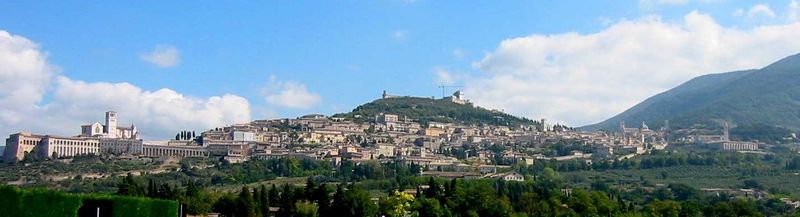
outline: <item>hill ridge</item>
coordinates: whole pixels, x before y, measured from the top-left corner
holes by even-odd
[[[726,120],[735,124],[761,124],[792,129],[800,129],[800,79],[800,53],[782,59],[760,69],[745,70],[699,76],[671,89],[655,95],[645,100],[621,113],[599,123],[581,127],[582,130],[615,130],[620,121],[631,122],[647,122],[656,127],[662,126],[664,120],[669,120],[671,126],[686,127],[697,125],[713,127]]]

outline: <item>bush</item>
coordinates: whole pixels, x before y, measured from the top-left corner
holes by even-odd
[[[113,206],[113,213],[115,217],[150,217],[177,216],[178,206],[176,202],[172,201],[107,195],[87,194],[73,194],[39,189],[27,190],[9,186],[0,186],[0,217],[5,216],[21,217],[56,216],[77,216],[78,210],[82,205],[84,200],[92,199],[95,200],[108,200],[112,202]]]

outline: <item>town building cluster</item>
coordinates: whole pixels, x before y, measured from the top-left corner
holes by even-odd
[[[497,176],[511,180],[520,180],[518,174],[501,174],[496,170],[506,168],[513,164],[531,165],[536,159],[555,160],[583,160],[587,161],[623,159],[646,153],[650,150],[663,149],[667,146],[668,126],[652,131],[644,122],[639,128],[629,128],[622,122],[618,132],[584,132],[549,124],[543,119],[528,125],[510,126],[432,122],[423,123],[408,117],[385,113],[378,114],[367,121],[313,114],[291,119],[258,120],[207,130],[197,135],[191,132],[167,141],[142,141],[135,125],[128,127],[118,127],[116,112],[109,111],[105,115],[105,122],[82,125],[80,135],[67,137],[48,135],[38,135],[24,132],[13,134],[8,137],[3,155],[3,161],[20,161],[27,157],[52,158],[67,158],[80,155],[121,155],[157,158],[166,157],[208,157],[235,163],[253,159],[295,158],[314,160],[327,160],[334,164],[338,164],[345,160],[360,163],[368,161],[396,161],[422,166],[426,175],[472,177]],[[710,139],[709,143],[718,144],[722,150],[750,150],[758,147],[744,142],[733,142],[728,139],[726,126],[724,135]],[[547,152],[546,146],[564,141],[586,147],[593,151],[573,151],[568,154],[553,155]],[[459,91],[447,99],[455,103],[469,103]],[[690,139],[700,140],[708,136],[693,135]],[[383,98],[397,97],[383,93]]]

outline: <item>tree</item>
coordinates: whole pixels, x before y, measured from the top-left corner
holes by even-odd
[[[389,197],[382,197],[379,203],[379,208],[382,215],[393,217],[402,217],[410,215],[411,207],[411,203],[415,200],[413,195],[395,190]]]
[[[258,204],[260,213],[262,217],[268,217],[269,215],[269,198],[266,187],[265,185],[261,185],[261,188],[258,195],[260,204]]]
[[[316,189],[316,186],[310,176],[306,181],[305,191],[304,192],[303,199],[311,201],[313,201],[313,194]]]
[[[299,201],[295,203],[295,207],[296,213],[294,216],[299,217],[315,217],[319,216],[318,213],[318,208],[316,204],[311,203],[307,201]]]
[[[254,210],[256,214],[256,216],[262,216],[261,197],[260,197],[262,193],[260,191],[258,187],[254,187],[253,189],[253,193],[252,195],[254,203]]]
[[[330,209],[331,204],[330,199],[329,192],[325,184],[321,184],[315,189],[314,190],[312,196],[311,201],[317,204],[319,212],[321,213],[325,213],[329,211]]]
[[[186,189],[185,196],[190,197],[196,196],[198,194],[199,190],[196,185],[193,181],[191,181],[187,183]]]
[[[119,195],[130,196],[142,196],[146,195],[144,188],[137,182],[133,179],[132,173],[128,173],[126,177],[118,184],[118,189],[117,194]]]
[[[294,193],[292,187],[288,184],[284,184],[283,189],[280,196],[279,205],[279,210],[277,216],[281,217],[282,216],[291,216],[294,212],[295,214],[295,205],[296,201]]]
[[[655,201],[645,207],[645,213],[646,213],[652,216],[669,217],[678,217],[681,209],[680,205],[674,201]],[[716,216],[715,214],[711,216]]]
[[[250,191],[247,186],[243,186],[239,195],[236,201],[236,208],[235,213],[236,217],[256,217],[254,200],[253,199]]]
[[[341,184],[338,184],[335,192],[333,196],[333,201],[331,205],[331,213],[323,212],[323,216],[337,216],[332,213],[337,213],[341,215],[350,211],[349,210],[348,204],[346,204],[346,196],[343,188]]]
[[[444,216],[444,212],[440,205],[438,200],[430,198],[417,198],[414,203],[413,210],[418,217],[439,217]]]
[[[345,199],[351,210],[346,214],[352,214],[348,216],[374,216],[377,212],[377,207],[372,203],[371,198],[368,192],[364,190],[359,189],[352,186],[347,192]]]
[[[279,203],[280,199],[279,195],[278,190],[275,185],[276,184],[272,184],[271,188],[269,192],[268,199],[269,203],[267,204],[272,204],[276,205]]]
[[[179,193],[177,188],[172,186],[167,183],[162,183],[157,192],[157,198],[170,200],[174,200],[178,198],[179,197]]]
[[[186,196],[181,199],[181,203],[187,204],[187,213],[194,215],[203,215],[211,212],[215,202],[219,199],[214,195],[204,191],[199,190],[194,193],[188,193],[192,191],[190,191],[187,186],[187,191]],[[190,184],[191,187],[194,184]]]
[[[430,177],[428,183],[428,189],[426,189],[425,193],[425,197],[430,198],[437,198],[437,200],[440,196],[441,188],[439,184],[435,181],[433,177]]]
[[[445,195],[448,199],[449,198],[457,194],[456,192],[458,191],[457,183],[457,179],[453,178],[446,187],[445,191]]]
[[[237,199],[234,195],[227,193],[225,193],[220,197],[214,205],[213,210],[218,213],[222,216],[231,217],[235,215],[235,211],[237,210]]]
[[[378,208],[371,202],[371,198],[368,192],[351,186],[349,190],[344,190],[340,185],[334,195],[334,199],[332,207],[332,216],[372,216],[378,213]]]
[[[611,216],[618,211],[618,204],[612,200],[603,192],[598,191],[594,191],[590,193],[598,214],[604,216]]]

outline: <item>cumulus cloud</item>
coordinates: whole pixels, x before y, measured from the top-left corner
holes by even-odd
[[[154,65],[161,68],[168,68],[176,66],[180,63],[181,59],[180,57],[180,53],[177,48],[169,45],[157,45],[151,52],[140,55],[141,59]]]
[[[318,94],[308,91],[306,85],[296,81],[279,81],[276,76],[270,76],[268,85],[261,91],[268,103],[288,108],[303,109],[308,109],[320,103],[322,99]]]
[[[767,18],[771,19],[777,17],[776,13],[771,9],[769,5],[765,4],[757,4],[749,9],[747,13],[748,18],[754,19],[761,18]]]
[[[60,75],[55,84],[57,88],[54,93],[55,100],[47,105],[44,110],[54,115],[62,115],[75,116],[71,119],[88,121],[101,119],[104,111],[113,110],[118,112],[123,123],[134,123],[144,132],[160,135],[168,135],[173,134],[179,129],[194,129],[203,130],[238,123],[250,121],[250,109],[248,101],[242,97],[229,94],[204,98],[198,98],[187,96],[170,89],[164,88],[154,91],[147,91],[128,83],[111,83],[101,82],[91,83],[70,79]]]
[[[250,109],[248,101],[244,98],[229,94],[204,98],[198,98],[187,96],[166,88],[150,92],[128,83],[88,82],[71,79],[55,72],[54,67],[48,64],[46,54],[33,42],[21,36],[12,35],[5,31],[0,30],[0,68],[0,111],[0,134],[5,135],[21,131],[30,131],[34,133],[61,135],[75,135],[80,133],[80,125],[102,120],[104,111],[113,110],[119,113],[121,124],[136,124],[143,136],[149,139],[164,139],[180,130],[193,129],[202,130],[250,120]],[[43,100],[44,95],[49,95],[48,100]]]
[[[26,120],[24,115],[25,111],[37,109],[37,103],[41,101],[47,89],[47,85],[50,81],[55,72],[54,68],[47,63],[47,55],[39,50],[39,45],[21,36],[13,35],[8,32],[0,30],[0,88],[0,122],[0,129],[7,129]]]
[[[466,91],[478,105],[505,110],[511,113],[534,118],[544,117],[574,125],[582,125],[601,121],[630,107],[650,96],[673,87],[694,77],[704,74],[762,67],[785,56],[800,52],[800,23],[767,25],[746,29],[729,28],[721,26],[710,16],[692,11],[680,22],[668,22],[652,17],[618,22],[599,32],[588,34],[568,33],[548,35],[537,34],[502,41],[497,48],[472,65],[486,73],[466,80]]]

